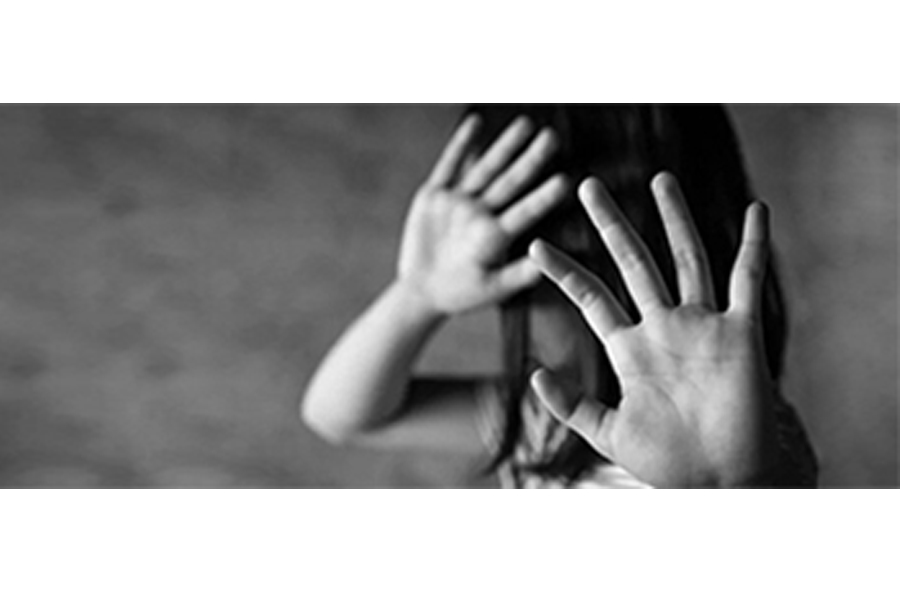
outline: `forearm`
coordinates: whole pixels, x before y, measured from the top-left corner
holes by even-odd
[[[302,416],[307,425],[329,439],[343,441],[388,419],[402,407],[412,367],[424,346],[443,320],[442,315],[434,310],[410,287],[394,281],[346,331],[327,354],[309,383],[301,407]]]

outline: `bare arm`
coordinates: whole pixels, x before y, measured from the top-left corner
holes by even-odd
[[[489,400],[497,390],[491,378],[433,378],[417,376],[410,380],[402,407],[399,412],[371,431],[357,434],[352,441],[357,445],[395,450],[422,450],[435,451],[475,459],[484,457],[487,449],[485,436],[493,433],[485,429],[487,424],[481,423],[479,402]]]
[[[363,443],[392,447],[405,446],[468,450],[477,444],[472,401],[481,384],[476,381],[418,380],[412,377],[412,369],[423,348],[445,319],[455,314],[496,303],[540,280],[540,272],[526,257],[507,264],[504,254],[514,239],[554,207],[564,196],[567,187],[560,176],[551,178],[521,199],[517,197],[555,150],[555,137],[548,131],[541,132],[516,159],[512,160],[534,132],[532,126],[522,119],[513,124],[488,151],[463,173],[478,123],[470,117],[457,131],[429,178],[415,196],[406,222],[396,278],[346,331],[323,360],[309,384],[301,407],[302,418],[310,427],[331,441]]]
[[[416,292],[400,282],[393,282],[345,332],[325,358],[309,385],[302,408],[304,422],[327,440],[337,444],[349,444],[388,449],[426,449],[473,457],[482,456],[484,448],[476,419],[476,399],[494,391],[491,379],[411,377],[411,372],[415,361],[431,336],[445,320],[444,316],[427,308]]]

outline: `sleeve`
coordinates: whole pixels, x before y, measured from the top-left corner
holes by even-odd
[[[818,481],[818,465],[817,458],[800,419],[795,409],[779,396],[775,403],[776,432],[778,445],[778,459],[777,468],[772,480],[772,487],[779,488],[816,488]]]

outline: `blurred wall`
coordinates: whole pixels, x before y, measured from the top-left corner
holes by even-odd
[[[9,487],[126,486],[378,487],[485,486],[493,483],[474,476],[472,465],[440,457],[330,448],[302,427],[297,417],[296,400],[317,361],[345,325],[390,278],[407,202],[453,127],[457,107],[260,107],[0,107],[0,484]],[[794,320],[787,391],[804,416],[823,463],[823,486],[895,486],[897,482],[897,111],[895,107],[765,107],[732,108],[758,189],[772,204]],[[424,359],[426,368],[481,372],[496,369],[497,324],[491,313],[462,318],[443,331]]]
[[[802,412],[821,459],[821,485],[848,487],[896,487],[898,479],[898,322],[898,135],[898,110],[896,106],[821,106],[736,106],[731,110],[746,150],[747,160],[758,193],[772,205],[775,241],[780,252],[792,326],[787,367],[786,392]]]

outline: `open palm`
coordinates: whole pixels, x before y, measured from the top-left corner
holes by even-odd
[[[546,128],[533,137],[535,127],[525,118],[516,119],[484,154],[475,159],[473,145],[480,123],[476,116],[470,116],[462,123],[442,154],[431,175],[416,194],[407,218],[398,263],[398,279],[418,291],[430,307],[442,314],[456,314],[500,301],[540,281],[541,273],[527,257],[507,262],[506,252],[512,243],[564,199],[568,188],[565,178],[558,174],[546,179],[529,191],[529,187],[554,154],[558,145],[556,134]],[[467,156],[473,159],[470,165],[465,165]]]
[[[622,396],[618,409],[609,408],[598,399],[588,398],[546,369],[537,370],[532,381],[538,395],[554,415],[607,457],[647,483],[659,487],[731,487],[763,484],[773,467],[775,451],[773,404],[774,392],[766,364],[761,334],[760,295],[767,254],[768,226],[765,207],[753,203],[746,214],[741,247],[731,275],[728,310],[717,311],[707,257],[675,179],[667,173],[654,178],[653,191],[663,219],[677,269],[680,301],[676,306],[649,251],[599,181],[589,180],[579,190],[584,206],[614,258],[640,312],[641,320],[635,324],[601,280],[557,249],[542,241],[533,242],[530,254],[542,271],[574,301],[604,346],[619,379]]]

